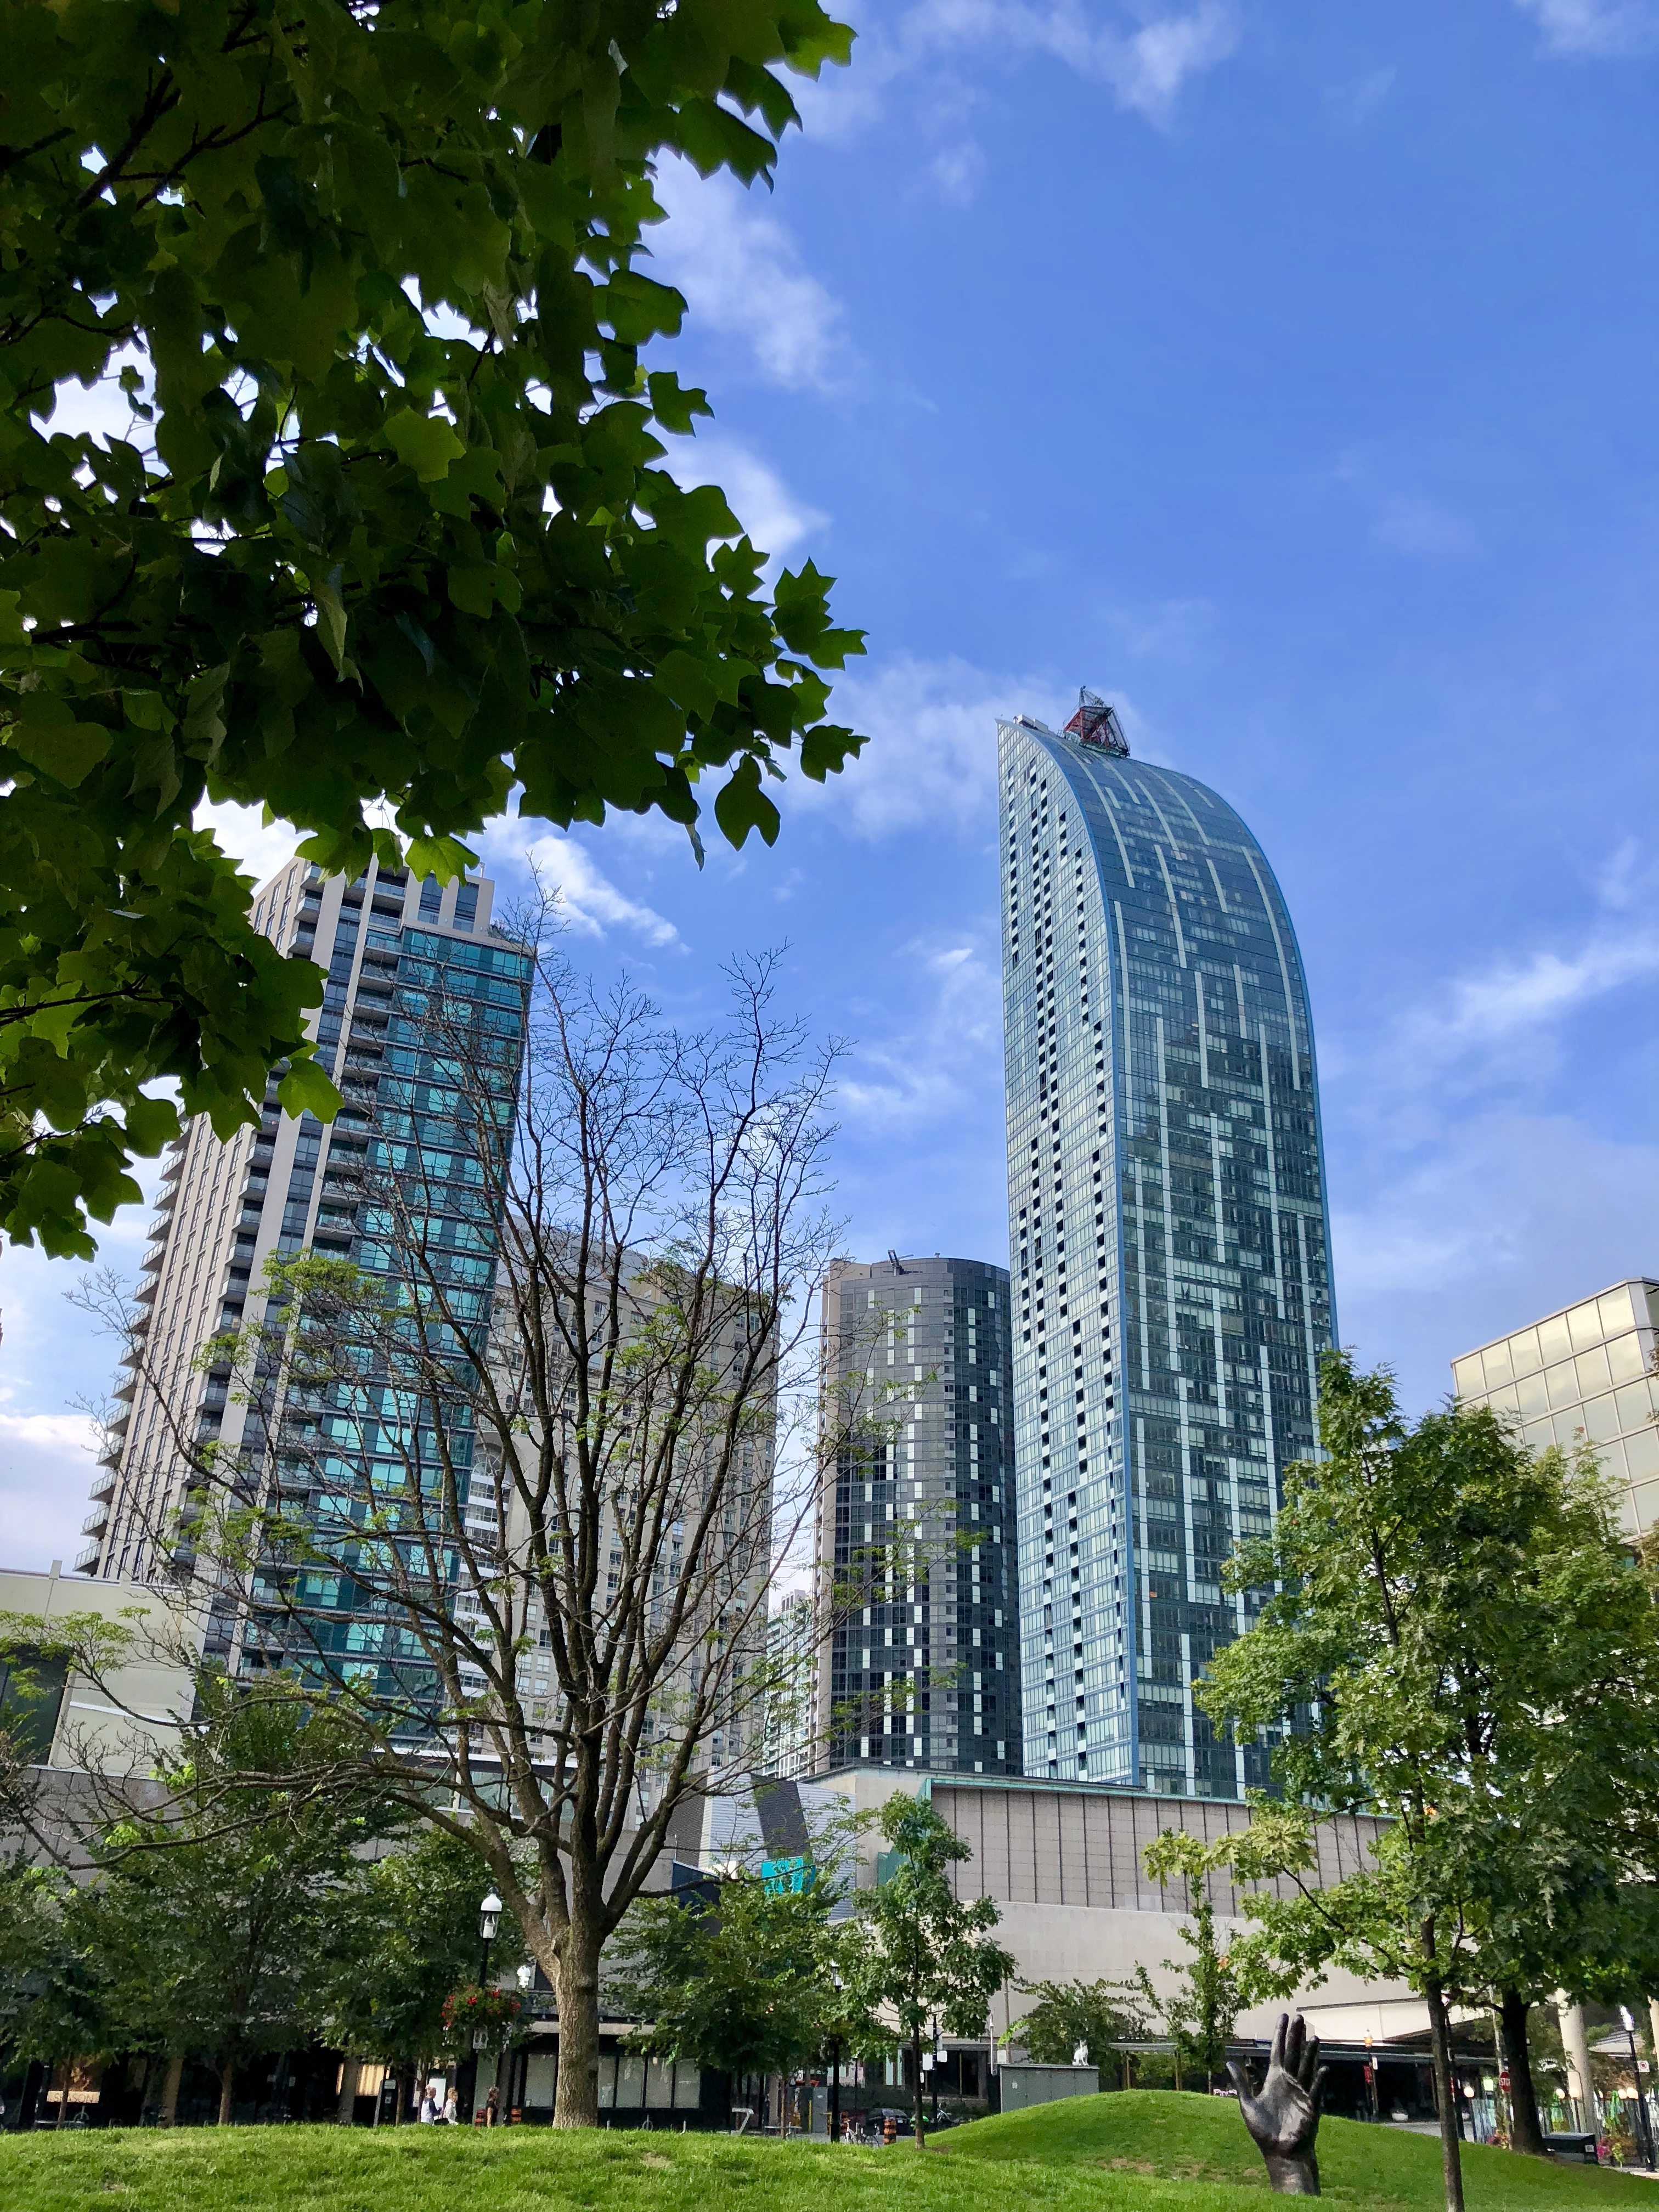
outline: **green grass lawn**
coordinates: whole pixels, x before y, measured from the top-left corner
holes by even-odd
[[[908,2145],[871,2150],[663,2132],[439,2130],[295,2128],[48,2133],[0,2137],[0,2206],[7,2212],[1265,2212],[1266,2176],[1230,2102],[1142,2091],[1078,2100],[983,2122],[943,2136],[925,2157]],[[1321,2167],[1328,2195],[1340,2203],[1392,2212],[1439,2212],[1437,2144],[1395,2131],[1328,2119],[1321,2130]],[[1470,2212],[1569,2212],[1613,2198],[1659,2210],[1659,2184],[1468,2148],[1464,2159]]]

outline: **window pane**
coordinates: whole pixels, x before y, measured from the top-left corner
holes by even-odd
[[[1612,1481],[1622,1488],[1627,1481],[1627,1467],[1623,1444],[1615,1440],[1600,1444],[1598,1453],[1603,1473]]]
[[[614,2107],[616,2101],[617,2063],[614,2055],[603,2055],[598,2062],[598,2104],[603,2110]]]
[[[1516,1388],[1522,1414],[1528,1420],[1534,1420],[1547,1411],[1548,1397],[1547,1382],[1542,1373],[1533,1373],[1525,1376]]]
[[[1644,1532],[1653,1528],[1659,1520],[1659,1483],[1650,1483],[1636,1492],[1633,1498],[1633,1509],[1637,1529]]]
[[[1646,1382],[1637,1382],[1625,1386],[1615,1393],[1621,1431],[1631,1431],[1647,1425],[1652,1418],[1649,1386]]]
[[[1535,1451],[1540,1451],[1550,1446],[1554,1441],[1553,1425],[1547,1419],[1530,1423],[1524,1431],[1524,1441],[1528,1447]]]
[[[1583,1422],[1583,1409],[1574,1407],[1567,1411],[1557,1413],[1553,1419],[1555,1440],[1565,1450],[1571,1451],[1576,1448]]]
[[[1650,1428],[1626,1437],[1625,1449],[1629,1476],[1633,1482],[1645,1480],[1659,1476],[1659,1433]]]
[[[1532,1328],[1513,1334],[1510,1340],[1513,1369],[1517,1376],[1531,1372],[1541,1364],[1537,1331]]]
[[[1616,1407],[1613,1395],[1609,1394],[1593,1399],[1585,1408],[1585,1425],[1591,1442],[1605,1443],[1616,1435],[1618,1427]]]
[[[665,2110],[672,2106],[672,2063],[653,2057],[647,2061],[645,2100],[647,2110]]]
[[[1546,1377],[1550,1403],[1553,1407],[1558,1407],[1576,1402],[1578,1394],[1576,1373],[1571,1363],[1568,1362],[1548,1369]]]
[[[1607,1348],[1612,1377],[1615,1383],[1629,1381],[1642,1374],[1644,1364],[1639,1340],[1634,1334],[1627,1334],[1613,1340]]]
[[[1559,1316],[1539,1325],[1538,1333],[1541,1358],[1547,1364],[1566,1357],[1572,1348],[1565,1316]]]
[[[701,2073],[697,2068],[684,2063],[677,2063],[674,2069],[674,2107],[682,2111],[697,2111],[701,2103]]]
[[[624,2053],[617,2060],[617,2106],[618,2110],[638,2110],[643,2108],[645,2081],[645,2061],[642,2056]]]
[[[1600,1346],[1580,1354],[1574,1364],[1581,1395],[1587,1399],[1610,1388],[1611,1380],[1605,1351]]]
[[[1596,1302],[1603,1335],[1613,1336],[1628,1328],[1632,1317],[1631,1297],[1627,1290],[1622,1288],[1604,1295]]]
[[[1486,1387],[1490,1389],[1510,1381],[1512,1373],[1509,1347],[1506,1341],[1489,1348],[1484,1354],[1484,1370]]]
[[[1600,1341],[1603,1333],[1597,1308],[1594,1302],[1573,1308],[1566,1316],[1573,1349],[1583,1350]]]
[[[556,2103],[556,2055],[551,2051],[532,2050],[527,2056],[523,2102],[527,2108],[550,2109]]]
[[[1458,1397],[1468,1399],[1478,1397],[1483,1393],[1485,1386],[1481,1359],[1479,1354],[1453,1362],[1455,1389]]]

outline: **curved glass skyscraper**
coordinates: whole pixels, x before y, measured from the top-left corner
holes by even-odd
[[[1021,717],[1000,726],[1006,1058],[1025,1772],[1225,1798],[1266,1781],[1266,1752],[1217,1742],[1191,1696],[1206,1657],[1249,1624],[1247,1603],[1222,1591],[1219,1566],[1240,1535],[1270,1525],[1283,1467],[1312,1452],[1317,1358],[1334,1338],[1315,1052],[1306,984],[1291,919],[1264,853],[1231,807],[1194,778],[1133,760],[1111,710],[1087,693],[1064,733]]]

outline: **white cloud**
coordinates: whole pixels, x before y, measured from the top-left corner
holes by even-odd
[[[685,488],[715,483],[725,491],[733,512],[756,546],[766,553],[773,568],[787,560],[806,537],[827,526],[830,517],[797,498],[772,468],[741,442],[715,432],[673,443],[665,467]]]
[[[1055,58],[1083,77],[1108,85],[1119,105],[1160,125],[1168,121],[1180,92],[1191,79],[1226,58],[1237,47],[1239,33],[1234,9],[1223,0],[1203,0],[1184,10],[1159,12],[1137,8],[1138,27],[1106,23],[1082,0],[1052,0],[1048,6],[1026,5],[1026,0],[925,0],[899,24],[895,40],[908,60],[921,61],[939,52],[972,45],[1036,52]]]
[[[1395,481],[1400,471],[1390,459],[1372,451],[1357,447],[1342,456],[1334,471],[1336,480],[1352,491],[1370,514],[1372,541],[1411,557],[1437,562],[1463,557],[1479,551],[1479,539],[1470,523],[1446,505]]]
[[[80,1415],[0,1412],[0,1528],[4,1533],[0,1567],[44,1571],[54,1558],[68,1567],[82,1542],[81,1524],[86,1515],[94,1462],[95,1431],[92,1421]]]
[[[1626,985],[1659,975],[1659,936],[1644,930],[1611,931],[1601,925],[1577,951],[1539,951],[1522,961],[1501,961],[1453,981],[1435,1004],[1418,1009],[1405,1024],[1405,1042],[1414,1056],[1438,1064],[1515,1042],[1531,1043],[1544,1030]]]
[[[994,838],[996,820],[996,719],[1024,710],[1052,723],[1060,694],[1050,680],[994,678],[957,658],[931,662],[901,657],[867,669],[856,665],[836,679],[830,712],[834,720],[869,735],[864,753],[824,786],[793,778],[787,804],[833,806],[844,826],[870,838],[920,827]]]
[[[992,1085],[1000,1096],[1002,989],[1000,961],[971,939],[942,945],[913,941],[895,956],[898,977],[913,980],[925,995],[911,1020],[872,1042],[860,1042],[837,1087],[837,1103],[851,1121],[872,1124],[890,1133],[957,1116],[968,1086]],[[890,1012],[894,1001],[891,968],[871,1010]],[[985,874],[986,904],[994,908],[995,866],[988,860]]]
[[[631,932],[655,948],[681,944],[674,925],[648,906],[626,896],[599,868],[583,843],[568,835],[516,817],[501,819],[488,825],[482,842],[485,866],[504,882],[496,904],[510,904],[514,879],[533,866],[547,886],[556,890],[565,924],[578,933],[598,937],[616,927]]]
[[[1353,131],[1362,127],[1385,104],[1397,80],[1398,71],[1394,64],[1383,64],[1326,88],[1322,98],[1326,114],[1332,123],[1342,130]]]
[[[226,803],[200,805],[192,818],[197,828],[211,828],[219,847],[261,886],[293,856],[302,834],[291,824],[281,820],[266,825],[261,809]]]
[[[1653,1273],[1659,1208],[1659,1147],[1599,1137],[1567,1115],[1506,1113],[1480,1116],[1437,1136],[1412,1157],[1384,1156],[1369,1195],[1333,1208],[1334,1273],[1340,1335],[1369,1362],[1386,1358],[1398,1369],[1405,1402],[1414,1411],[1435,1403],[1449,1391],[1451,1358],[1626,1277]]]
[[[748,345],[764,375],[789,388],[829,389],[845,368],[840,305],[823,284],[802,266],[798,247],[784,225],[726,173],[702,179],[690,163],[673,156],[659,163],[656,192],[670,219],[648,235],[659,276],[684,294],[693,317]]]
[[[1649,0],[1516,0],[1516,4],[1540,26],[1547,53],[1571,57],[1605,58],[1648,52],[1659,41],[1659,13]]]

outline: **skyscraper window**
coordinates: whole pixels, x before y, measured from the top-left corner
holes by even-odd
[[[1227,1798],[1266,1781],[1265,1752],[1218,1742],[1191,1695],[1210,1654],[1250,1624],[1249,1601],[1222,1591],[1221,1565],[1240,1537],[1271,1525],[1283,1467],[1314,1450],[1317,1359],[1334,1339],[1317,1085],[1306,983],[1289,914],[1264,853],[1231,807],[1192,777],[1133,760],[1112,712],[1088,693],[1064,734],[1022,717],[999,726],[1015,1451],[1018,1463],[1025,1771]]]

